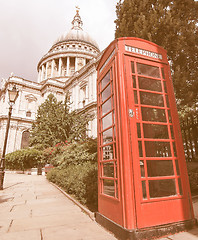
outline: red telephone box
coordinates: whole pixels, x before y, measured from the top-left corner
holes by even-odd
[[[158,237],[170,233],[180,231],[193,226],[195,222],[190,191],[179,122],[166,51],[161,47],[151,42],[141,39],[129,37],[116,39],[107,48],[102,56],[98,66],[97,92],[98,104],[98,181],[99,185],[98,204],[98,213],[96,213],[96,220],[113,232],[121,239],[150,239],[154,236]]]

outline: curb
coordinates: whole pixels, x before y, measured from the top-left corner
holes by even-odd
[[[89,210],[75,199],[68,194],[58,186],[55,184],[51,182],[48,182],[55,187],[60,191],[70,200],[82,210],[82,212],[83,212],[89,216],[92,221],[95,221],[94,213]]]

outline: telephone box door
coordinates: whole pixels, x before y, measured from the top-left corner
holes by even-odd
[[[169,70],[166,64],[125,56],[127,91],[130,130],[131,150],[133,157],[132,163],[134,171],[135,192],[137,219],[137,227],[140,228],[163,224],[191,219],[190,212],[189,194],[183,195],[183,189],[188,187],[186,184],[187,181],[181,177],[185,172],[183,151],[177,148],[177,142],[181,140],[176,122],[177,118],[174,100],[174,96],[171,81],[169,77]]]

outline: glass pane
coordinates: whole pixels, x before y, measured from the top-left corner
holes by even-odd
[[[142,142],[140,141],[138,141],[139,153],[139,157],[143,157],[142,144]]]
[[[115,155],[114,157],[116,160],[117,156],[117,147],[115,143],[114,145],[114,153]],[[117,167],[117,162],[116,165]],[[116,172],[117,172],[117,171],[116,170]]]
[[[103,150],[103,160],[109,160],[114,159],[113,149],[113,145],[109,145],[107,146],[106,146],[102,148]]]
[[[131,62],[131,65],[132,73],[135,73],[134,62]]]
[[[162,74],[163,79],[165,79],[164,68],[161,68]]]
[[[153,108],[143,107],[141,108],[142,116],[142,120],[145,121],[163,122],[166,122],[166,118],[165,111],[164,109],[159,109]]]
[[[112,196],[114,197],[115,195],[114,181],[113,180],[105,179],[103,181],[103,193],[107,195]]]
[[[156,78],[160,78],[160,76],[159,67],[152,66],[140,63],[137,63],[137,68],[138,74],[142,75],[149,76]]]
[[[178,164],[178,160],[175,160],[176,168],[177,173],[178,177],[180,174],[179,165]]]
[[[168,110],[168,112],[169,122],[172,123],[172,120],[170,110]]]
[[[102,80],[101,82],[102,90],[110,81],[110,71],[109,71]]]
[[[107,129],[106,128],[111,126],[112,124],[112,112],[110,113],[103,118],[102,117],[102,121],[103,129]]]
[[[164,90],[166,94],[167,92],[166,82],[164,80],[163,84],[164,82]]]
[[[111,110],[112,106],[111,108],[111,97],[109,100],[102,105],[102,115],[104,115]]]
[[[150,198],[164,197],[176,195],[175,179],[166,179],[162,180],[150,180],[149,183],[149,188]]]
[[[159,106],[163,107],[164,105],[163,96],[160,94],[151,93],[145,92],[140,92],[140,100],[141,104],[148,105]]]
[[[109,84],[108,86],[102,93],[102,101],[103,103],[106,99],[110,97],[111,93],[111,87]]]
[[[170,125],[171,137],[173,140],[175,138],[174,135],[173,127],[174,126]]]
[[[112,107],[114,110],[114,95],[112,95],[112,98],[111,96],[113,106]]]
[[[134,91],[134,100],[135,104],[138,104],[137,91]]]
[[[169,142],[159,142],[149,141],[145,141],[145,145],[146,157],[171,157],[171,153],[170,144]]]
[[[116,186],[116,198],[118,198],[118,185],[117,181],[115,182]]]
[[[114,125],[116,122],[115,115],[115,111],[113,111],[113,119],[114,123],[113,121]]]
[[[133,74],[132,78],[133,80],[133,88],[136,88],[136,78]]]
[[[147,167],[148,177],[166,176],[170,176],[174,175],[173,164],[172,165],[172,160],[148,160],[147,163]]]
[[[105,144],[109,143],[113,141],[113,137],[112,128],[109,129],[101,134],[103,134],[103,144]]]
[[[141,89],[149,90],[153,91],[162,92],[161,81],[147,78],[142,77],[138,77],[139,87]]]
[[[116,130],[114,126],[114,142],[116,139]]]
[[[142,181],[142,191],[143,199],[147,199],[146,188],[146,182],[144,181]]]
[[[114,171],[115,176],[113,177],[117,178],[117,161],[115,161],[114,165],[115,163],[114,167],[115,165],[115,173]]]
[[[103,176],[108,177],[114,177],[114,163],[110,162],[106,163],[103,163]]]
[[[174,156],[177,157],[177,154],[175,142],[173,142],[173,146]]]
[[[141,134],[140,123],[137,123],[137,132],[138,138],[141,138]]]
[[[144,165],[144,161],[140,161],[140,167],[141,173],[141,177],[145,177],[145,172]]]
[[[146,138],[159,139],[167,139],[169,138],[168,133],[168,129],[166,125],[162,125],[150,124],[143,124],[144,137]]]
[[[166,102],[168,109],[170,107],[169,102],[168,95],[166,95]]]
[[[181,185],[181,180],[182,179],[178,178],[178,183],[179,187],[180,195],[183,195],[182,184]]]

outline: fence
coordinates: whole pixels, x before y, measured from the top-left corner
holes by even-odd
[[[181,129],[183,138],[184,148],[185,153],[186,161],[190,162],[193,161],[198,161],[198,121],[198,116],[192,114],[190,115],[181,121]]]

